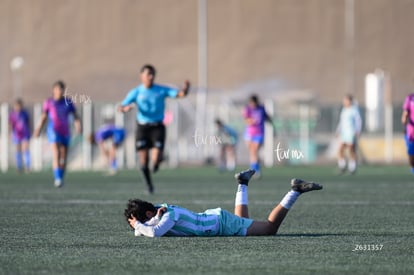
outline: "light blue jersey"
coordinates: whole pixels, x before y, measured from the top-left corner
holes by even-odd
[[[168,210],[160,217],[156,216],[143,224],[138,222],[135,223],[134,227],[136,236],[158,237],[165,236],[246,236],[247,230],[253,222],[251,219],[239,217],[220,208],[213,209],[209,209],[201,213],[195,213],[184,208],[177,206],[165,204],[161,204]]]
[[[355,138],[361,131],[361,119],[359,111],[357,106],[350,106],[342,109],[340,116],[340,120],[338,125],[337,132],[342,142],[348,144],[353,144],[356,142]]]
[[[165,106],[165,100],[168,96],[173,98],[177,97],[179,91],[177,89],[165,86],[154,84],[149,88],[147,88],[142,84],[137,87],[131,90],[123,101],[121,106],[125,106],[134,103],[136,104],[138,109],[137,114],[137,120],[139,124],[144,124],[151,123],[162,122],[164,118]]]
[[[224,126],[220,127],[217,134],[221,139],[222,145],[236,145],[238,141],[238,134],[236,130],[235,130],[231,127],[227,125],[222,125]]]

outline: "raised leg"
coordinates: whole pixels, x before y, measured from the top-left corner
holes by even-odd
[[[322,186],[318,184],[297,179],[293,179],[291,182],[292,190],[287,193],[279,204],[274,207],[268,217],[268,221],[254,221],[248,229],[246,234],[249,236],[268,235],[272,235],[276,234],[280,226],[284,220],[289,210],[293,205],[301,194],[309,191],[318,190],[322,189]]]
[[[248,210],[248,185],[249,181],[254,174],[256,174],[254,170],[249,169],[241,172],[235,175],[235,177],[238,183],[238,186],[236,195],[235,202],[234,214],[237,216],[247,218],[249,217]]]

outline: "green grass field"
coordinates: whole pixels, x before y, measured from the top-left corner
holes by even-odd
[[[324,190],[302,195],[287,217],[277,236],[267,237],[242,237],[180,238],[176,237],[154,238],[134,237],[123,217],[123,211],[128,198],[138,197],[155,202],[166,202],[183,206],[195,211],[219,207],[232,211],[236,186],[231,173],[220,174],[213,168],[162,170],[155,176],[156,194],[152,196],[145,195],[145,188],[136,171],[125,171],[114,177],[106,177],[97,172],[69,172],[66,178],[66,186],[62,189],[54,189],[50,172],[19,175],[13,172],[0,175],[1,232],[0,274],[214,274],[335,274],[341,273],[356,274],[414,274],[414,178],[405,167],[362,167],[356,176],[336,176],[334,167],[278,167],[271,170],[265,170],[263,179],[255,181],[249,185],[250,216],[255,219],[265,219],[274,204],[279,202],[289,189],[290,178],[296,177],[315,180],[324,184]],[[365,246],[369,250],[353,251],[358,245]],[[372,245],[383,249],[371,251]]]

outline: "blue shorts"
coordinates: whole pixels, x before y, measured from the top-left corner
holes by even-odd
[[[115,146],[117,146],[121,145],[125,138],[125,131],[117,130],[119,131],[114,131],[114,133],[112,137],[113,142]]]
[[[244,135],[245,141],[249,141],[254,143],[261,144],[259,145],[263,144],[264,140],[264,135],[251,135],[247,133],[245,133],[245,137]]]
[[[252,219],[240,217],[230,213],[231,212],[225,211],[227,210],[220,209],[220,221],[219,236],[246,236],[247,234],[247,230],[251,225],[254,221]]]
[[[60,135],[53,131],[47,131],[47,135],[49,143],[58,143],[63,145],[67,147],[69,146],[70,138],[70,136],[64,136]]]
[[[30,136],[18,137],[17,135],[13,134],[13,143],[16,144],[20,144],[25,141],[28,142],[29,142],[30,138]]]
[[[411,156],[414,155],[414,141],[410,141],[408,137],[409,136],[405,136],[405,140],[407,149],[407,154]]]

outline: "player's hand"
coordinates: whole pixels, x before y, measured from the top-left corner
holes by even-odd
[[[122,106],[121,104],[118,108],[118,111],[121,112],[126,113],[124,112],[129,112],[133,107],[130,105]]]
[[[132,215],[131,216],[128,220],[129,224],[130,224],[131,228],[135,229],[135,226],[134,228],[136,221],[137,223],[137,219]]]
[[[188,89],[187,90],[189,89],[191,84],[189,80],[185,80],[184,83],[184,89]]]
[[[190,81],[186,80],[184,82],[184,86],[179,92],[177,97],[182,97],[186,96],[189,92],[190,88]]]
[[[167,208],[166,207],[162,207],[158,209],[157,211],[157,215],[160,219],[163,215],[167,210]]]

